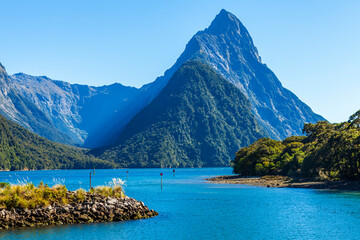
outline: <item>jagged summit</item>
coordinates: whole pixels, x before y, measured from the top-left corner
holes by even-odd
[[[200,45],[204,45],[204,39],[206,41],[210,40],[213,42],[222,43],[223,47],[224,48],[231,52],[233,46],[237,49],[235,58],[240,58],[243,60],[247,60],[252,59],[257,62],[261,62],[261,58],[259,54],[247,29],[235,15],[223,9],[222,9],[218,15],[214,19],[208,28],[203,31],[199,32],[193,37],[198,41]],[[216,50],[219,51],[220,49]]]
[[[222,9],[212,22],[211,25],[204,31],[212,34],[217,35],[224,33],[228,31],[234,31],[239,33],[243,31],[247,32],[246,28],[243,25],[237,17],[231,13],[223,9]]]

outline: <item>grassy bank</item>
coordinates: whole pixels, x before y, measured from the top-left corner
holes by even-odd
[[[56,204],[57,205],[62,205],[74,203],[78,203],[84,201],[86,193],[85,189],[79,189],[75,191],[68,191],[64,185],[57,185],[50,187],[42,182],[37,187],[32,183],[28,183],[20,185],[11,185],[8,183],[0,182],[0,208],[11,209],[15,208],[30,209],[40,207],[44,207]],[[119,185],[114,185],[113,187],[107,186],[99,186],[90,190],[90,194],[99,195],[107,197],[112,197],[121,198],[125,197],[122,187]]]

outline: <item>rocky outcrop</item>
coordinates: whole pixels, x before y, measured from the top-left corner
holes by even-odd
[[[55,225],[71,224],[84,223],[103,222],[133,220],[148,218],[153,217],[159,214],[153,210],[151,210],[141,202],[129,197],[119,198],[104,197],[104,196],[87,193],[86,192],[84,200],[80,202],[63,205],[54,204],[46,207],[41,207],[33,209],[13,209],[9,210],[5,209],[0,210],[0,229],[6,229],[24,227],[29,227]],[[75,193],[73,192],[68,192],[66,197],[71,198]]]

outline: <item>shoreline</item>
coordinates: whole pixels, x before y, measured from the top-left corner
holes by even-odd
[[[281,188],[301,188],[312,189],[335,190],[360,191],[360,181],[320,181],[304,179],[299,180],[295,180],[291,178],[283,176],[273,176],[251,177],[243,177],[239,175],[227,175],[225,176],[220,176],[209,178],[205,178],[209,183],[222,184],[236,184],[254,186],[264,187]]]

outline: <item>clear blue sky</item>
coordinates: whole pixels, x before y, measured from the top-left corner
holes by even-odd
[[[10,74],[21,72],[33,75],[45,75],[53,79],[76,83],[92,85],[103,85],[118,82],[127,85],[139,87],[154,80],[173,64],[184,49],[185,45],[196,32],[207,27],[222,8],[235,14],[248,29],[263,60],[274,72],[283,84],[314,110],[332,122],[346,121],[348,116],[360,108],[360,0],[292,0],[233,0],[186,0],[142,1],[138,0],[126,1],[37,1],[0,0],[0,17],[1,27],[0,50],[0,61]]]

